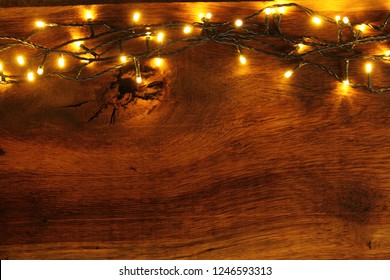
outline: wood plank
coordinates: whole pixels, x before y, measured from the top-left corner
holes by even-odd
[[[174,0],[139,0],[141,1],[133,0],[113,0],[109,1],[105,0],[25,0],[21,1],[11,0],[6,1],[2,0],[0,3],[12,7],[43,6],[57,6],[76,5],[80,5],[103,4],[115,4],[138,3],[144,3],[148,2],[155,3],[160,3],[193,2],[254,2],[255,0],[250,0],[243,1],[231,0],[226,1],[214,0],[197,1],[193,0],[186,0],[182,1]],[[257,0],[255,2],[272,2],[275,0]]]
[[[390,144],[387,140],[389,133],[390,95],[374,95],[360,89],[345,89],[318,69],[304,68],[292,79],[285,80],[280,77],[292,65],[284,61],[262,55],[251,54],[245,67],[239,67],[234,48],[209,42],[170,59],[160,74],[167,80],[168,92],[159,102],[138,101],[119,114],[114,125],[109,125],[110,111],[106,111],[94,121],[87,123],[88,118],[97,111],[100,93],[114,80],[110,75],[94,81],[79,83],[51,78],[32,84],[7,85],[0,88],[0,259],[292,259],[386,259],[390,257],[390,215],[389,211],[390,185]],[[258,3],[173,3],[167,4],[94,5],[99,19],[125,23],[131,10],[140,10],[147,21],[187,20],[200,10],[209,10],[224,20],[231,15],[244,16],[260,8]],[[34,19],[67,20],[79,17],[81,7],[54,7],[0,9],[0,19],[4,32],[21,34],[27,31]],[[366,19],[376,23],[383,15],[381,2],[369,8],[374,12],[350,12],[350,19]],[[283,28],[288,32],[296,31],[296,15],[286,16]],[[326,1],[321,7],[330,7],[329,16],[349,1]],[[389,71],[384,67],[375,74],[375,80],[386,82]],[[364,79],[360,65],[350,66],[355,79]],[[328,30],[315,30],[319,36],[329,36]],[[64,107],[84,101],[90,102],[79,107]],[[54,33],[50,40],[60,40]]]
[[[165,3],[186,2],[198,2],[193,0],[155,0],[113,0],[109,1],[105,0],[25,0],[21,1],[17,0],[0,0],[0,7],[30,7],[47,6],[51,6],[82,5],[105,4],[112,4],[135,3]],[[237,2],[237,0],[227,0],[221,1],[209,0],[205,0],[201,2]],[[246,0],[246,2],[250,2],[254,1],[259,2],[271,2],[274,0]]]
[[[229,0],[218,1],[212,0],[204,0],[203,2],[211,2],[221,6],[225,5],[226,2],[239,2],[243,3],[254,2],[258,3],[263,2],[267,3],[268,5],[273,4],[297,3],[311,8],[318,11],[345,11],[346,13],[351,12],[362,11],[389,10],[390,6],[386,1],[372,1],[374,0],[367,1],[359,0],[351,2],[352,1],[321,1],[299,0],[294,1],[274,0],[264,0],[260,1],[250,0],[243,1]],[[193,0],[113,0],[109,1],[105,0],[25,0],[21,1],[17,0],[0,0],[0,7],[27,7],[50,6],[71,6],[80,5],[113,4],[130,3],[134,4],[151,3],[186,3],[191,2],[200,3]]]

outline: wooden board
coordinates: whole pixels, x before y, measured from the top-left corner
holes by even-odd
[[[81,5],[104,4],[109,4],[132,3],[149,3],[182,2],[198,2],[193,0],[180,0],[182,1],[174,0],[141,0],[143,1],[135,0],[113,0],[109,1],[105,0],[21,0],[23,1],[17,0],[0,0],[0,7],[29,7],[34,6],[32,7],[43,6],[54,6],[77,5]],[[200,2],[238,2],[235,0],[225,0],[223,1],[207,0],[206,0]],[[255,0],[247,0],[246,2],[256,1],[257,2],[271,2],[274,0],[265,0],[261,1]]]
[[[258,6],[268,2],[268,4],[276,3],[298,3],[305,6],[309,6],[314,9],[319,10],[329,10],[350,12],[357,11],[364,11],[371,10],[375,11],[388,10],[390,6],[386,1],[364,1],[360,0],[356,1],[325,1],[320,1],[300,0],[294,1],[272,0],[265,0],[261,1],[249,0],[245,1],[227,0],[222,1],[214,0],[206,0],[202,1],[186,0],[181,1],[177,0],[113,0],[109,1],[105,0],[21,0],[0,0],[0,7],[26,7],[49,6],[81,5],[104,4],[133,3],[132,5],[139,3],[156,3],[153,5],[158,5],[158,3],[163,3],[168,2],[172,3],[183,2],[193,2],[197,3],[202,2],[212,2],[217,5],[222,6],[226,4],[226,2],[254,2]]]
[[[98,107],[98,97],[111,81],[112,75],[85,84],[52,78],[31,84],[8,85],[0,88],[0,259],[292,259],[390,259],[390,214],[388,209],[390,194],[390,95],[372,95],[363,90],[345,89],[318,69],[304,68],[292,79],[280,79],[284,72],[292,66],[287,62],[261,55],[251,55],[245,67],[239,67],[234,48],[207,43],[168,60],[162,73],[168,84],[168,93],[157,104],[139,101],[118,116],[115,125],[109,125],[109,110],[90,123],[86,122]],[[139,9],[147,20],[189,19],[197,10],[211,10],[214,15],[227,18],[231,15],[245,16],[262,6],[258,3],[191,3],[103,5],[94,6],[100,19],[126,22],[129,12]],[[23,33],[35,18],[56,20],[78,18],[81,7],[49,7],[45,8],[12,8],[0,10],[1,33]],[[378,21],[383,14],[383,3],[371,2],[371,13],[356,9],[349,17]],[[317,7],[339,8],[353,1],[327,1]],[[351,68],[357,79],[364,79],[360,64]],[[383,69],[374,78],[386,82],[389,71]],[[297,28],[294,20],[286,15],[286,30]],[[358,7],[371,1],[354,1]],[[90,101],[79,107],[65,106]],[[320,36],[326,34],[326,30],[317,30]],[[328,9],[329,17],[335,13]]]

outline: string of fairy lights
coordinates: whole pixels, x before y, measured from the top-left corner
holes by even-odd
[[[138,12],[132,13],[132,24],[124,28],[115,27],[106,22],[98,21],[90,10],[85,10],[85,19],[80,23],[47,23],[40,20],[36,21],[33,33],[23,38],[11,36],[0,36],[0,84],[8,84],[26,81],[30,82],[45,77],[51,77],[79,81],[91,80],[126,66],[134,67],[136,83],[142,83],[142,64],[151,61],[158,67],[162,67],[165,58],[179,54],[190,48],[195,47],[210,41],[231,46],[237,51],[238,64],[245,65],[252,54],[259,53],[295,63],[295,67],[281,74],[287,79],[304,66],[310,66],[318,68],[346,86],[364,88],[373,93],[381,93],[390,92],[390,88],[374,88],[372,75],[374,71],[373,62],[379,61],[385,64],[390,62],[390,49],[372,54],[373,49],[369,46],[390,42],[390,34],[388,30],[389,15],[379,24],[351,22],[347,16],[335,15],[334,19],[295,3],[270,5],[246,17],[226,22],[213,21],[211,12],[200,13],[198,22],[171,21],[154,25],[142,23],[142,15]],[[313,25],[319,28],[325,24],[333,25],[337,31],[333,40],[327,40],[312,36],[286,34],[282,31],[283,21],[291,10],[303,13]],[[62,33],[66,30],[82,29],[85,35],[69,39],[54,46],[48,47],[33,41],[38,36],[42,37],[43,32],[57,30]],[[365,83],[356,83],[350,80],[350,62],[359,62],[366,75]],[[342,66],[334,70],[324,59],[341,61]],[[89,71],[91,65],[98,65],[94,71]],[[21,54],[25,48],[29,56]]]

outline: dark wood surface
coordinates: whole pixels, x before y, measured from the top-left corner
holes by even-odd
[[[89,124],[88,119],[97,109],[97,96],[112,81],[112,75],[87,83],[49,79],[27,84],[0,86],[0,258],[5,259],[296,259],[390,259],[390,215],[389,211],[390,187],[390,95],[372,95],[363,90],[346,89],[317,69],[303,69],[291,79],[282,79],[283,72],[293,66],[287,62],[261,55],[250,55],[246,67],[238,66],[235,50],[230,47],[207,43],[168,60],[160,74],[167,79],[168,89],[162,101],[139,101],[117,116],[116,124],[110,126],[108,110]],[[230,15],[245,16],[262,6],[258,3],[245,4],[188,4],[106,5],[95,7],[100,19],[109,20],[114,18],[125,21],[129,11],[140,9],[148,20],[187,19],[199,10],[211,10],[216,17],[228,19]],[[78,17],[80,7],[57,7],[53,8],[18,8],[0,9],[1,33],[24,33],[35,18],[54,19]],[[354,1],[350,18],[379,22],[385,4],[365,1]],[[328,1],[314,5],[330,15],[352,2]],[[385,83],[390,72],[381,64],[375,64],[375,82]],[[352,65],[353,79],[364,79],[361,65]],[[296,29],[294,15],[286,16],[285,30]],[[70,108],[65,106],[89,100],[85,106]],[[312,30],[325,37],[328,30]]]
[[[53,6],[76,5],[80,5],[103,4],[107,4],[134,3],[144,3],[149,2],[149,3],[172,2],[199,2],[201,1],[187,0],[128,0],[109,0],[111,1],[103,0],[0,0],[0,7],[26,7],[35,6],[33,7],[40,6]],[[225,0],[221,1],[215,0],[204,0],[200,2],[240,2],[235,0]],[[274,0],[261,0],[263,1],[255,0],[246,0],[246,2],[254,1],[259,2],[271,2]]]

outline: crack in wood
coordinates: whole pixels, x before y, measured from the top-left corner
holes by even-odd
[[[112,108],[109,119],[110,124],[114,124],[120,111],[124,111],[128,109],[128,106],[136,101],[137,99],[147,101],[152,101],[156,100],[161,101],[160,97],[163,95],[166,88],[166,83],[165,79],[161,80],[153,80],[142,85],[138,85],[135,80],[135,73],[131,66],[125,66],[120,68],[118,72],[114,77],[114,81],[111,82],[108,87],[104,88],[100,94],[99,92],[99,97],[101,104],[98,109],[87,121],[87,123],[91,122],[98,118],[102,113],[110,108]],[[145,81],[156,77],[157,71],[153,68],[146,65],[142,65],[140,70]],[[78,108],[89,103],[89,100],[63,106],[61,108]],[[153,105],[147,112],[148,115],[154,111],[157,105]]]

